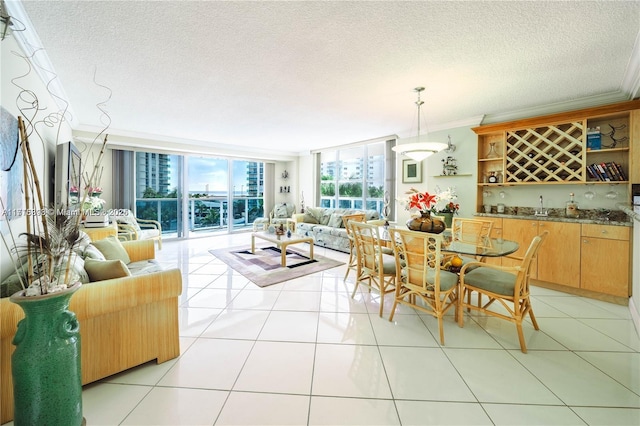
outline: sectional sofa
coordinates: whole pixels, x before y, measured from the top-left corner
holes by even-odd
[[[294,214],[292,217],[296,223],[295,229],[295,233],[299,235],[313,237],[315,245],[349,253],[350,249],[349,241],[343,221],[343,216],[356,213],[365,213],[365,221],[380,219],[380,215],[378,211],[374,210],[366,210],[333,208],[307,207],[304,213]]]

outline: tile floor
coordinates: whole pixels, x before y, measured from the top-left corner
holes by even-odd
[[[533,306],[542,331],[536,332],[528,322],[525,330],[529,354],[520,353],[515,327],[508,322],[468,313],[462,329],[450,317],[445,320],[446,347],[438,344],[436,319],[404,307],[399,310],[392,323],[387,320],[392,298],[386,300],[385,318],[378,317],[379,295],[362,291],[352,300],[353,274],[344,283],[344,266],[261,289],[210,255],[207,249],[250,243],[247,233],[164,243],[157,256],[165,266],[178,266],[183,272],[184,290],[180,300],[181,357],[162,364],[149,363],[83,388],[84,414],[89,425],[405,425],[485,424],[640,425],[640,341],[631,320],[628,308],[535,287]],[[347,260],[343,253],[317,248],[317,254]]]

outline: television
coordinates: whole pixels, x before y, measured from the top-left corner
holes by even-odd
[[[70,206],[70,196],[81,197],[81,168],[82,164],[80,152],[72,142],[66,142],[61,144],[57,145],[55,161],[55,206]]]

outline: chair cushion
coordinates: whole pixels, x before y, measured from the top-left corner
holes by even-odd
[[[478,267],[469,272],[464,274],[464,283],[474,287],[482,289],[498,294],[509,296],[513,296],[515,287],[516,275],[511,273],[486,267]]]
[[[85,262],[85,268],[91,282],[95,282],[100,281],[117,278],[121,278],[131,276],[131,274],[126,265],[120,260],[107,260],[103,261],[91,259],[87,259]]]
[[[154,259],[144,260],[133,262],[127,265],[127,267],[133,277],[134,276],[148,274],[161,271],[163,270],[160,264]]]
[[[393,274],[396,272],[396,268],[395,257],[391,255],[384,254],[382,255],[383,263],[383,273],[386,274]]]
[[[440,291],[447,291],[456,286],[458,282],[458,275],[454,273],[448,271],[440,270]],[[427,282],[433,285],[435,281],[435,270],[427,270]]]
[[[274,207],[274,217],[277,218],[286,218],[288,217],[288,213],[286,204],[280,204]]]
[[[140,227],[135,217],[131,211],[127,209],[126,214],[123,215],[119,215],[115,216],[118,223],[125,224],[132,226],[136,231],[140,231]]]
[[[478,260],[476,258],[467,256],[459,256],[462,260],[462,266],[464,266],[472,262],[478,262]],[[467,268],[467,271],[471,271],[480,266],[471,266]]]
[[[140,231],[138,231],[138,238],[141,240],[155,238],[159,236],[160,235],[160,231],[158,229],[154,228],[155,229],[143,229]]]
[[[130,263],[130,259],[128,254],[116,236],[110,236],[100,240],[93,242],[93,244],[97,249],[101,251],[107,260],[122,260],[126,264]]]

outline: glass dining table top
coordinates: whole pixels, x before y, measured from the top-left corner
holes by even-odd
[[[441,249],[447,252],[475,256],[497,257],[504,256],[514,253],[519,249],[519,243],[515,241],[507,240],[500,238],[485,238],[479,241],[470,242],[468,241],[453,240],[450,230],[448,229],[442,233],[443,241]],[[391,241],[390,233],[387,229],[383,229],[380,233],[381,239]]]

